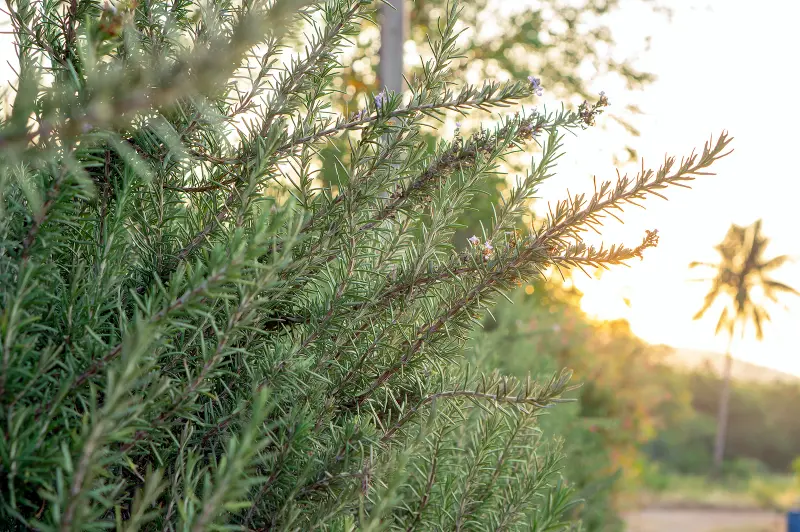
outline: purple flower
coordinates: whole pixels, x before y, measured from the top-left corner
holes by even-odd
[[[460,129],[462,125],[460,121],[459,123],[458,120],[455,124],[456,128],[459,129]]]
[[[542,87],[540,78],[537,78],[533,76],[528,76],[528,80],[530,83],[533,91],[536,96],[542,96],[543,91],[543,87]]]
[[[473,245],[473,246],[477,246],[480,242],[480,240],[477,236],[473,235],[472,237],[468,238],[469,243]]]
[[[494,248],[492,245],[491,241],[486,241],[483,246],[483,252],[482,252],[484,260],[489,260],[493,257],[494,253]]]
[[[374,98],[374,100],[375,106],[377,110],[381,110],[383,106],[386,102],[388,98],[384,88],[384,90],[377,94]]]

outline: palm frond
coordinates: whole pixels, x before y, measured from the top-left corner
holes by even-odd
[[[728,318],[728,307],[725,307],[721,313],[716,326],[715,330],[715,334],[719,334],[723,328],[727,328],[732,334],[732,329],[734,321]]]
[[[774,270],[780,267],[793,260],[792,256],[786,255],[780,255],[768,260],[765,262],[758,264],[757,268],[760,273],[766,273]]]
[[[786,293],[795,295],[800,296],[800,292],[796,289],[784,283],[777,281],[769,279],[763,279],[763,285],[765,293]]]
[[[716,268],[717,266],[716,264],[707,262],[696,261],[692,261],[689,265],[689,268],[704,267]]]
[[[756,338],[759,340],[763,339],[763,329],[762,322],[769,321],[769,316],[764,309],[754,305],[752,308],[752,317],[756,332]]]
[[[720,285],[717,283],[715,283],[706,295],[702,308],[694,315],[693,320],[697,320],[703,317],[708,310],[713,304],[716,299],[721,294]]]

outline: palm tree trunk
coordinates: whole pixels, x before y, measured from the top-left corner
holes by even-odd
[[[711,473],[712,478],[719,478],[722,472],[722,467],[724,459],[725,446],[727,435],[730,397],[731,377],[733,360],[731,353],[732,333],[726,353],[723,374],[723,380],[718,407],[717,428],[713,458],[713,465]]]

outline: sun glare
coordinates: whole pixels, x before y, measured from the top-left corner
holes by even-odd
[[[671,2],[672,18],[641,25],[630,24],[631,11],[621,10],[612,17],[611,27],[621,56],[632,57],[641,50],[642,39],[650,35],[650,49],[639,56],[638,67],[657,74],[658,79],[643,91],[626,90],[615,77],[597,80],[595,88],[608,92],[613,112],[633,120],[641,135],[634,138],[620,128],[592,129],[567,140],[568,153],[581,155],[560,162],[558,176],[543,186],[543,198],[557,198],[566,190],[591,193],[593,174],[600,180],[615,179],[613,160],[616,148],[626,144],[636,149],[646,168],[657,168],[664,160],[664,154],[679,154],[726,128],[734,138],[732,154],[715,165],[716,176],[693,182],[693,191],[668,192],[669,204],[654,197],[646,202],[647,212],[631,207],[625,214],[625,226],[613,221],[603,228],[603,242],[636,245],[646,229],[659,229],[660,247],[646,251],[644,260],[604,273],[601,280],[575,274],[575,285],[583,294],[582,309],[597,319],[627,319],[635,333],[650,342],[701,350],[724,351],[726,342],[713,334],[718,314],[693,322],[692,317],[702,305],[708,285],[689,281],[696,275],[687,268],[691,261],[715,261],[714,246],[721,240],[731,223],[749,225],[757,219],[764,219],[764,234],[770,238],[768,255],[799,256],[795,200],[800,194],[800,180],[792,162],[794,131],[766,131],[758,112],[746,111],[767,96],[774,102],[794,102],[800,71],[786,66],[784,55],[775,52],[800,49],[800,37],[791,24],[800,17],[800,4],[773,0],[760,4],[757,10],[748,2],[715,0],[703,7],[687,1]],[[735,357],[800,375],[800,298],[785,298],[786,308],[774,307],[762,343],[749,332],[733,344]],[[784,265],[775,276],[790,285],[800,287],[800,262]],[[782,124],[800,124],[800,106],[781,106]],[[622,173],[634,174],[643,167],[640,160],[619,168]],[[627,105],[636,105],[645,112],[637,117],[624,111]],[[758,82],[757,94],[745,85]],[[594,244],[600,241],[593,235],[587,235]]]

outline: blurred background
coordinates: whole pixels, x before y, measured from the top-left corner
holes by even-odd
[[[800,46],[796,23],[800,18],[800,3],[775,0],[754,3],[737,0],[575,0],[519,1],[477,0],[464,3],[460,43],[465,55],[455,68],[457,84],[539,77],[546,93],[529,105],[544,109],[595,101],[603,90],[612,104],[597,126],[565,140],[566,154],[532,206],[531,224],[567,191],[591,193],[595,176],[600,181],[660,166],[666,155],[686,155],[725,129],[733,135],[734,152],[714,167],[716,175],[698,180],[691,191],[669,192],[669,203],[656,199],[625,214],[625,225],[610,219],[601,236],[586,235],[591,242],[638,244],[646,229],[658,229],[661,243],[640,262],[606,272],[551,272],[547,280],[520,287],[509,302],[500,303],[475,334],[466,356],[488,367],[520,375],[541,375],[570,366],[582,387],[573,394],[576,401],[541,418],[543,433],[565,443],[565,475],[587,502],[580,510],[586,530],[681,531],[733,531],[784,530],[786,510],[800,505],[800,301],[794,289],[800,288],[800,228],[795,209],[800,187],[794,156],[800,110],[795,94],[800,76],[791,59]],[[379,12],[378,25],[365,27],[347,61],[339,83],[341,107],[353,112],[382,88],[404,90],[403,78],[417,75],[427,55],[426,35],[435,32],[447,0],[392,0]],[[508,161],[509,177],[486,183],[486,197],[475,201],[473,214],[464,218],[455,245],[460,246],[491,217],[491,206],[537,154],[535,150]],[[467,135],[498,120],[500,115],[482,114],[464,118],[453,115],[437,126],[437,135]],[[334,143],[323,157],[338,155]]]
[[[566,153],[521,226],[534,225],[549,203],[574,192],[591,192],[595,176],[600,181],[660,166],[666,155],[685,155],[725,129],[732,134],[734,152],[714,166],[717,175],[698,180],[691,191],[669,192],[669,203],[656,199],[625,214],[625,226],[610,218],[601,237],[586,235],[591,243],[638,245],[646,229],[659,231],[660,244],[640,261],[605,272],[550,272],[548,279],[521,287],[487,316],[464,355],[472,361],[516,375],[545,375],[565,366],[573,369],[580,388],[571,394],[575,400],[542,416],[542,433],[566,447],[565,476],[586,502],[578,510],[587,531],[783,531],[786,510],[800,506],[800,301],[800,224],[796,210],[800,191],[797,150],[800,101],[796,95],[800,77],[794,56],[800,49],[800,3],[783,0],[517,0],[471,0],[463,2],[461,45],[465,55],[454,68],[456,84],[539,77],[545,94],[529,104],[543,110],[595,101],[603,90],[612,104],[596,126],[564,141]],[[427,56],[426,36],[434,32],[448,0],[389,0],[379,11],[376,25],[366,25],[343,62],[335,105],[340,112],[355,111],[384,87],[402,92],[403,78],[418,75]],[[509,176],[488,181],[453,243],[461,247],[491,216],[491,206],[537,154],[535,150],[508,160]],[[450,115],[429,137],[467,135],[500,119],[499,115],[477,113],[468,119]],[[0,78],[14,80],[15,53],[10,34],[0,34]],[[323,162],[340,155],[335,141],[321,155]],[[322,164],[322,180],[333,181],[335,164]]]

